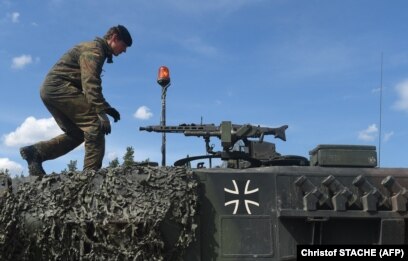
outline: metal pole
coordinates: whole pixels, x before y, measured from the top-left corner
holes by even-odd
[[[379,116],[379,132],[378,145],[379,149],[378,154],[378,167],[381,167],[381,145],[382,127],[382,101],[383,83],[383,53],[381,53],[381,67],[380,86],[380,105],[379,111],[380,109]]]
[[[161,103],[162,101],[161,120],[161,126],[164,128],[166,125],[166,95],[167,89],[170,85],[170,82],[169,84],[163,87],[162,88]],[[162,155],[162,165],[163,167],[166,166],[166,134],[164,131],[162,134],[162,145],[161,149]]]

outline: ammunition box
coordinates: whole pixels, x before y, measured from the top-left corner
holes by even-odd
[[[263,160],[270,160],[275,157],[277,156],[275,145],[274,143],[273,143],[253,141],[249,143],[249,152],[251,157],[256,159]]]
[[[329,145],[325,144],[323,145],[319,145],[315,148],[309,152],[310,158],[310,165],[313,166],[340,167],[377,167],[377,155],[375,146],[355,145]]]

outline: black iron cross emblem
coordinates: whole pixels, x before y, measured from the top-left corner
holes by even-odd
[[[233,214],[245,214],[245,209],[247,214],[252,215],[249,205],[254,205],[259,207],[259,188],[250,189],[250,180],[244,181],[237,180],[232,180],[233,185],[233,189],[224,188],[225,196],[225,202],[224,206],[234,205]]]

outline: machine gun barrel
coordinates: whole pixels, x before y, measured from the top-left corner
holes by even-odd
[[[220,126],[216,126],[213,124],[183,124],[176,126],[165,126],[157,125],[142,127],[139,128],[140,131],[156,132],[177,133],[182,133],[186,136],[209,137],[216,137],[220,138],[224,135],[231,135],[235,141],[244,138],[259,138],[263,139],[264,135],[273,135],[277,138],[286,141],[286,137],[285,132],[288,127],[286,124],[278,128],[263,127],[246,124],[243,125],[231,124],[231,122],[223,121]],[[229,132],[228,134],[225,132]]]
[[[213,131],[217,131],[219,129],[213,124],[206,124],[202,125],[190,124],[180,124],[182,125],[174,126],[167,126],[155,125],[151,126],[141,127],[138,129],[141,131],[168,133],[184,133],[187,131],[197,131],[197,132],[205,130]]]
[[[259,159],[247,157],[248,152],[239,152],[239,157],[232,151],[234,146],[238,141],[242,140],[246,146],[253,141],[247,138],[259,138],[258,144],[263,143],[264,135],[272,135],[285,141],[286,141],[286,137],[285,132],[288,126],[284,125],[278,128],[262,127],[248,124],[240,125],[233,124],[229,121],[224,121],[218,126],[211,124],[183,124],[176,126],[167,126],[157,125],[142,127],[138,129],[142,131],[168,133],[182,133],[186,136],[191,136],[202,137],[205,141],[206,151],[208,154],[217,155],[222,159],[244,159],[254,165],[260,165]],[[222,152],[213,150],[214,146],[210,144],[210,137],[216,137],[220,139],[223,150]],[[272,152],[275,154],[274,149]]]

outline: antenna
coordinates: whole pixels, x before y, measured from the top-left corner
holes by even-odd
[[[378,156],[378,166],[381,167],[381,145],[382,127],[382,99],[383,81],[383,52],[381,52],[381,64],[380,83],[380,93],[379,116],[379,130],[378,145],[379,149]]]

